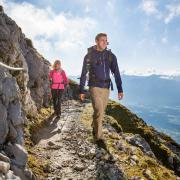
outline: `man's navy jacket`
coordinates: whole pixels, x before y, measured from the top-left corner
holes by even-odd
[[[96,80],[102,80],[100,81],[98,82],[89,80],[88,82],[88,86],[98,87],[103,88],[109,88],[109,84],[108,83],[100,82],[103,80],[107,80],[110,79],[110,70],[114,75],[116,84],[118,91],[118,93],[123,92],[122,86],[122,82],[120,74],[116,56],[113,53],[106,49],[102,51],[99,51],[95,49],[97,48],[92,48],[91,56],[91,60],[89,60],[89,55],[87,54],[84,58],[83,66],[81,75],[80,80],[80,93],[85,93],[84,87],[86,82],[86,76],[88,72],[88,67],[89,61],[91,61],[91,65],[92,71],[94,75]],[[111,62],[109,59],[109,53],[111,53]]]

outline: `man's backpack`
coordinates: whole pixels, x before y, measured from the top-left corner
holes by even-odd
[[[92,53],[94,48],[95,50],[96,46],[97,45],[93,46],[92,46],[87,49],[88,53],[87,54],[89,60],[91,61],[92,59]],[[108,59],[110,62],[111,63],[113,58],[112,55],[111,49],[107,49],[108,51]]]
[[[92,46],[87,49],[88,53],[87,54],[87,70],[89,74],[89,79],[95,79],[95,73],[94,75],[93,71],[91,67],[92,60],[93,56],[92,58],[93,53],[93,49],[97,48],[96,47],[96,45],[94,46]],[[108,49],[108,59],[110,63],[110,65],[113,59],[113,55],[110,49]],[[110,82],[112,91],[113,89],[113,85],[111,79]],[[112,75],[114,75],[113,72]]]

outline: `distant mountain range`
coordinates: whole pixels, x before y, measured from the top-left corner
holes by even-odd
[[[121,74],[126,75],[141,76],[146,76],[155,75],[166,76],[170,76],[168,77],[172,76],[174,77],[176,76],[180,76],[180,69],[177,69],[165,71],[160,71],[153,69],[145,69],[141,70],[123,70],[122,69]]]
[[[180,97],[180,76],[164,76],[160,75],[140,76],[126,75],[122,75],[123,86],[125,94],[124,103],[130,104],[129,103],[129,102],[141,105],[141,104],[145,105],[160,106],[168,105],[169,106],[176,106],[180,105],[180,102],[178,97]],[[116,91],[115,91],[113,92],[112,93],[112,97],[116,97]]]
[[[180,76],[156,75],[145,76],[129,75],[122,74],[122,78],[123,86],[125,97],[123,101],[121,102],[124,104],[129,104],[150,105],[155,106],[153,105],[160,106],[176,106],[180,105],[180,99],[179,101],[180,93]],[[114,91],[111,92],[111,97],[115,100],[117,100],[117,92],[115,82],[113,77],[112,79],[114,86]],[[78,82],[79,82],[79,76],[70,76],[70,78]]]

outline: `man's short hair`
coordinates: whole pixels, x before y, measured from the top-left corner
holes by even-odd
[[[96,35],[95,40],[99,40],[100,37],[107,37],[107,34],[105,33],[100,33]]]

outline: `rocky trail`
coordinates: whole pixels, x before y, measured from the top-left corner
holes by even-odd
[[[91,131],[85,127],[81,121],[81,117],[84,107],[81,103],[72,100],[70,103],[69,110],[65,105],[62,115],[60,119],[56,118],[48,120],[47,126],[42,129],[36,134],[37,140],[34,150],[37,154],[37,155],[49,160],[49,166],[47,170],[51,172],[47,179],[79,180],[90,179],[112,179],[123,180],[123,174],[116,166],[108,153],[103,149],[97,147],[89,138]],[[100,160],[103,156],[104,160]],[[39,177],[39,179],[43,179],[43,177]]]
[[[178,180],[178,177],[174,175],[174,172],[166,169],[156,158],[148,143],[140,136],[122,132],[121,126],[119,126],[114,118],[106,114],[105,115],[105,120],[103,126],[103,131],[107,148],[106,150],[99,147],[94,143],[91,126],[92,116],[93,111],[92,108],[91,103],[88,102],[83,104],[76,100],[69,100],[69,109],[66,101],[63,105],[62,114],[61,118],[54,118],[46,120],[46,126],[38,130],[34,137],[35,137],[36,144],[33,150],[35,154],[48,162],[48,166],[45,166],[44,170],[48,175],[47,177],[37,176],[37,179],[58,180],[60,179],[65,180],[89,180],[93,179],[102,180],[153,180],[157,179],[162,180]]]

